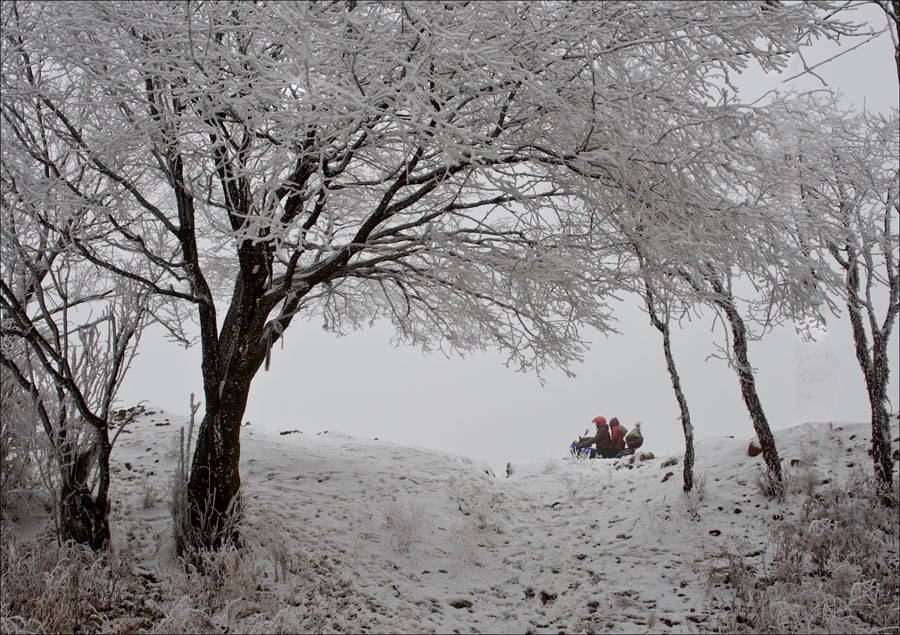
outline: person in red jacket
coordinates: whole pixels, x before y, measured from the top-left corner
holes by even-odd
[[[626,448],[625,438],[627,431],[624,426],[621,425],[616,417],[613,417],[609,423],[609,430],[611,441],[611,446],[617,453],[622,451]]]

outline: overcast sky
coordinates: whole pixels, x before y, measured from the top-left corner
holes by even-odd
[[[626,298],[616,312],[620,334],[606,337],[592,332],[584,334],[594,343],[582,364],[574,366],[575,380],[557,371],[546,373],[543,387],[538,378],[505,368],[503,355],[493,351],[450,360],[439,354],[424,355],[418,348],[390,346],[392,331],[388,323],[343,337],[324,332],[319,322],[295,321],[273,353],[271,370],[255,377],[245,418],[254,426],[300,430],[308,435],[332,429],[356,436],[440,449],[487,461],[499,474],[507,463],[535,457],[560,456],[596,415],[617,416],[628,428],[642,420],[646,449],[662,454],[683,452],[684,444],[678,410],[662,355],[661,339],[636,300]],[[849,322],[843,315],[833,319],[818,342],[802,343],[791,328],[783,328],[750,345],[750,361],[757,369],[758,391],[773,430],[808,421],[869,421],[869,411],[863,379],[853,351]],[[673,332],[673,348],[698,439],[726,434],[748,439],[754,435],[734,373],[722,359],[707,359],[723,340],[721,325],[713,332],[713,313],[709,311]],[[187,350],[164,340],[160,329],[149,329],[118,398],[124,407],[140,401],[176,413],[187,413],[191,391],[202,401],[199,347]],[[897,74],[890,37],[885,35],[816,70],[832,87],[842,91],[846,105],[883,113],[898,107]],[[822,82],[808,75],[787,85],[777,78],[751,72],[744,83],[747,98],[761,96],[772,88],[820,88]],[[890,395],[894,412],[899,408],[897,330],[894,325]],[[808,65],[828,58],[839,49],[827,42],[806,57]],[[875,6],[866,13],[880,28],[885,18]],[[781,77],[790,77],[803,69],[798,59]]]

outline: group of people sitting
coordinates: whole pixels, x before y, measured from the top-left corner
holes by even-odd
[[[593,437],[587,436],[574,443],[572,449],[575,454],[595,458],[615,458],[622,455],[631,454],[644,443],[641,431],[641,422],[635,423],[633,430],[629,432],[619,421],[615,416],[607,423],[606,417],[598,416],[593,421],[596,427],[596,433]]]

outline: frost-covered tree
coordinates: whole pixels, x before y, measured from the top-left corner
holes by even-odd
[[[749,354],[750,342],[765,335],[774,325],[824,319],[820,309],[827,308],[827,291],[838,285],[821,241],[813,242],[808,237],[821,235],[824,223],[805,213],[783,185],[784,173],[779,166],[782,149],[772,142],[773,120],[767,110],[715,104],[703,107],[690,125],[668,133],[642,130],[648,160],[640,170],[632,170],[619,190],[570,179],[569,186],[578,190],[590,207],[590,231],[604,242],[623,245],[620,257],[627,259],[624,268],[634,273],[632,289],[645,299],[652,323],[663,334],[665,351],[668,313],[678,306],[677,317],[702,306],[713,308],[724,327],[728,345],[720,350],[738,375],[741,393],[763,451],[772,491],[780,491],[782,484],[780,460],[758,392]],[[678,399],[687,442],[690,434],[683,391]],[[678,398],[680,390],[675,375],[672,382]],[[675,363],[666,356],[671,375]]]
[[[896,110],[889,117],[866,114],[850,115],[839,110],[834,100],[789,99],[774,106],[780,114],[781,133],[793,151],[783,158],[803,206],[810,216],[821,220],[830,229],[812,238],[825,244],[843,278],[839,291],[847,310],[857,359],[863,374],[871,411],[872,451],[875,475],[884,487],[892,488],[893,461],[890,454],[890,401],[888,393],[890,341],[900,309],[900,230],[897,225],[900,207],[900,127]]]
[[[580,355],[579,324],[606,327],[601,303],[614,276],[583,266],[590,248],[571,221],[575,203],[550,180],[552,170],[590,168],[597,182],[608,188],[629,187],[628,174],[641,172],[649,156],[635,132],[650,126],[676,132],[696,115],[686,104],[707,98],[754,59],[767,69],[779,68],[803,39],[852,31],[818,6],[760,2],[662,3],[622,2],[588,3],[116,3],[3,3],[3,116],[22,130],[3,151],[19,155],[44,137],[59,156],[74,157],[79,170],[56,170],[36,159],[31,164],[48,189],[72,192],[111,228],[104,236],[68,235],[82,257],[175,303],[188,304],[199,323],[205,409],[188,484],[193,524],[204,529],[203,546],[216,546],[239,487],[240,426],[253,378],[295,316],[317,317],[335,332],[388,318],[404,341],[456,351],[498,345],[522,369],[565,365]],[[78,186],[83,172],[102,198]]]
[[[119,418],[119,431],[113,430],[114,400],[148,319],[147,290],[92,265],[73,252],[66,236],[53,229],[53,217],[61,212],[72,225],[91,221],[47,198],[35,206],[33,184],[23,181],[11,161],[0,170],[0,274],[0,362],[4,378],[2,416],[18,459],[38,457],[29,448],[37,443],[27,436],[43,434],[50,464],[34,465],[54,491],[58,537],[62,540],[74,540],[97,549],[107,546],[110,538],[109,518],[110,452],[127,417]]]
[[[898,83],[900,83],[900,0],[875,0],[875,3],[881,8],[885,15],[888,30],[890,34],[894,48],[894,56],[898,77]]]

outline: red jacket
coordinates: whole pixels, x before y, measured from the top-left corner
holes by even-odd
[[[623,426],[621,426],[616,418],[613,418],[610,422],[610,428],[611,444],[614,449],[618,451],[621,451],[625,449],[625,437],[626,431]]]

